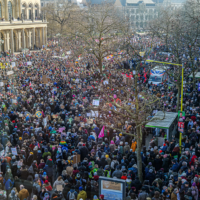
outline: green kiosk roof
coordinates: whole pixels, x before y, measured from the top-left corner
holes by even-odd
[[[195,78],[200,78],[200,72],[195,72]],[[192,74],[188,77],[193,78],[193,74]]]
[[[152,121],[148,123],[147,123],[145,127],[156,128],[169,129],[169,128],[178,115],[178,113],[170,112],[165,112],[165,117],[163,120],[164,114],[164,112],[160,111],[158,111],[152,119]]]

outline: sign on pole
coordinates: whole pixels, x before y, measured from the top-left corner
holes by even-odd
[[[99,190],[100,194],[103,194],[105,199],[108,200],[122,200],[126,198],[126,182],[125,180],[117,179],[112,179],[105,177],[100,176],[99,179]]]

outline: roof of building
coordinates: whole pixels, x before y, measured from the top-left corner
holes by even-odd
[[[186,2],[186,0],[171,0],[171,3],[176,4],[181,4]]]
[[[129,4],[137,4],[141,2],[142,3],[143,2],[145,4],[156,4],[151,0],[126,0],[126,3]]]
[[[94,4],[100,4],[105,2],[110,3],[117,3],[119,7],[118,0],[86,0],[87,3]],[[126,1],[126,0],[119,0],[119,1],[123,7],[124,5],[125,7]]]

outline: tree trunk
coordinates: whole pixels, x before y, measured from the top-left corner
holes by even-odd
[[[142,166],[142,159],[141,155],[142,147],[142,134],[141,127],[139,127],[135,130],[137,130],[137,159],[138,175],[139,179],[142,183],[143,179]]]
[[[178,93],[177,102],[177,106],[176,111],[178,112],[180,104],[180,98],[181,92],[180,81],[177,82],[179,82],[178,85]]]
[[[61,33],[60,33],[62,36],[63,28],[63,24],[60,24],[61,28]]]
[[[100,59],[102,58],[98,59],[99,63],[99,69],[101,74],[102,74],[102,70],[103,72],[102,67],[102,59]]]
[[[193,75],[193,91],[196,87],[195,80],[195,72],[193,67],[193,73],[192,71]]]

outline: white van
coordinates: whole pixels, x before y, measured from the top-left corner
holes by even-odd
[[[150,76],[148,82],[150,84],[152,83],[153,85],[157,85],[162,83],[167,80],[168,80],[168,76],[166,72],[165,74],[165,68],[162,68],[158,66],[157,66],[150,71]]]

